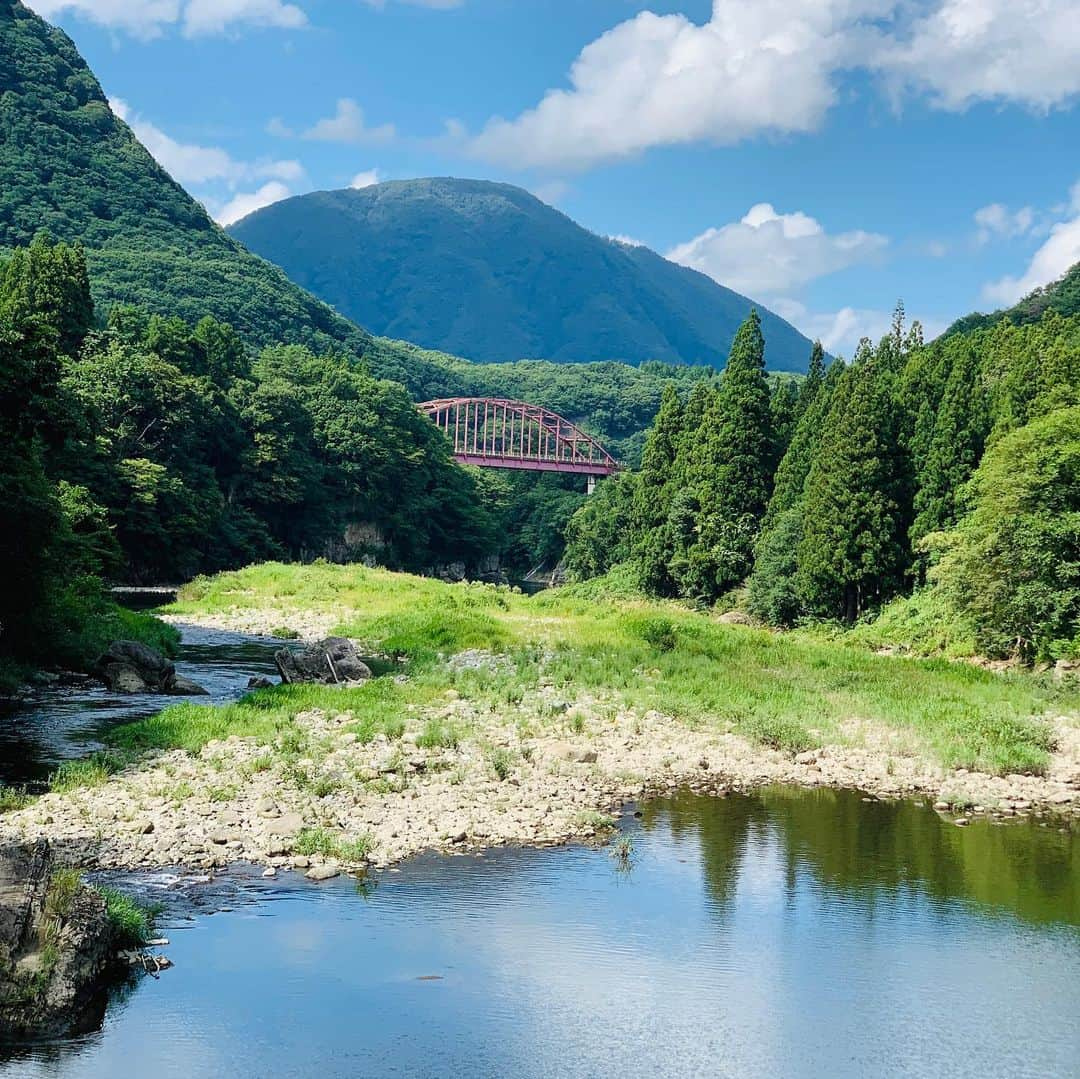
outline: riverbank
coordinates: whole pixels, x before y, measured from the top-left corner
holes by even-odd
[[[222,866],[235,861],[302,868],[318,878],[343,868],[391,864],[422,850],[562,842],[603,835],[624,803],[684,786],[721,792],[779,782],[859,788],[876,797],[927,796],[960,822],[974,811],[1004,817],[1035,811],[1080,818],[1080,701],[1068,686],[1019,674],[1000,675],[954,664],[879,657],[868,652],[733,625],[671,605],[580,600],[557,593],[528,597],[489,587],[453,585],[358,567],[263,566],[194,583],[183,591],[171,617],[243,631],[315,638],[339,630],[388,660],[392,672],[357,688],[276,687],[222,707],[183,704],[116,731],[114,756],[69,769],[51,793],[0,819],[0,832],[28,838],[45,833],[83,861],[108,866]]]

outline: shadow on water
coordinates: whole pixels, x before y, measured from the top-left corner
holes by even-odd
[[[497,850],[467,857],[425,856],[359,884],[345,876],[316,887],[289,873],[264,881],[255,868],[207,881],[163,874],[120,877],[124,886],[165,904],[161,925],[177,968],[114,997],[102,1028],[80,1038],[17,1050],[0,1063],[0,1076],[189,1077],[397,1075],[418,1076],[863,1076],[867,1075],[1056,1076],[1075,1074],[1080,993],[1080,872],[1075,837],[1035,823],[950,825],[923,804],[863,801],[858,793],[779,788],[716,799],[688,794],[647,803],[623,831],[634,852],[629,873],[605,849]]]
[[[18,702],[0,702],[0,783],[39,789],[62,761],[84,756],[101,747],[103,735],[114,726],[149,716],[180,699],[151,695],[117,695],[94,683],[84,686],[40,686]],[[209,703],[222,703],[242,697],[250,677],[277,675],[272,653],[284,643],[273,639],[252,637],[213,629],[184,625],[176,671],[205,687],[211,696],[197,699]]]

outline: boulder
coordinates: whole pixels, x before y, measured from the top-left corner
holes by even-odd
[[[338,637],[330,637],[299,650],[281,649],[275,653],[275,660],[284,683],[308,683],[330,685],[360,682],[371,678],[372,671],[361,659],[351,641]]]
[[[54,892],[56,866],[48,842],[41,840],[32,845],[13,844],[0,849],[0,1039],[67,1035],[87,1031],[99,1025],[104,1013],[104,996],[101,991],[114,970],[117,956],[116,939],[100,893],[81,883],[72,891]]]
[[[111,643],[95,665],[96,674],[112,692],[125,694],[154,693],[181,695],[203,695],[208,692],[192,680],[177,675],[174,664],[155,650],[139,642],[120,640]]]
[[[270,679],[263,676],[253,676],[248,679],[247,688],[253,690],[271,688],[274,684]]]
[[[746,626],[749,627],[754,626],[754,620],[745,612],[738,610],[731,610],[721,615],[718,620],[721,624],[728,625]]]
[[[165,691],[168,695],[181,696],[192,696],[209,695],[209,692],[203,687],[192,680],[177,674]]]

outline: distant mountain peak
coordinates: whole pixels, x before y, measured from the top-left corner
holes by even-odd
[[[434,176],[296,196],[260,210],[231,226],[230,233],[343,314],[375,332],[488,363],[538,357],[562,362],[615,360],[638,364],[651,359],[723,367],[735,331],[753,305],[761,312],[769,366],[775,370],[804,370],[811,352],[811,341],[762,305],[625,238],[597,236],[521,187],[486,180]]]

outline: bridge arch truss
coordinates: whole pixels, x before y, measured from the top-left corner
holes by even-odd
[[[597,441],[568,420],[545,408],[513,399],[456,397],[427,401],[416,406],[449,438],[456,461],[484,467],[581,474],[592,477],[608,476],[618,471],[618,463]]]

